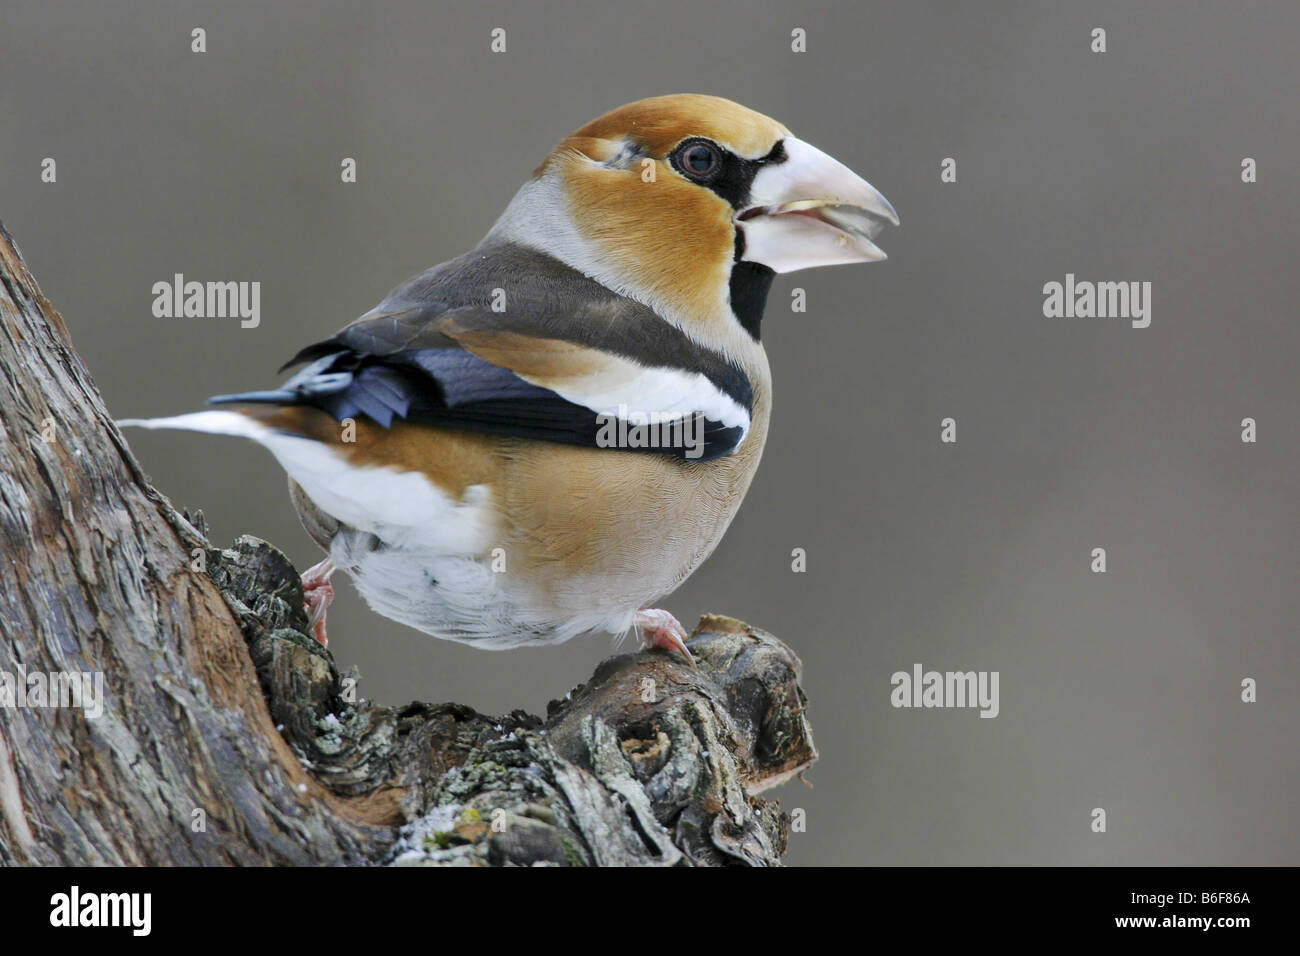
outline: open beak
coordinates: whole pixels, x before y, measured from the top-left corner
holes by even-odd
[[[791,135],[784,140],[786,161],[765,165],[753,179],[751,202],[734,217],[745,238],[743,260],[761,263],[780,273],[827,265],[885,260],[886,254],[872,241],[887,223],[899,225],[899,218],[892,206],[876,189],[837,160]]]

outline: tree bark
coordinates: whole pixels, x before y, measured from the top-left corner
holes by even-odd
[[[534,864],[665,865],[778,864],[785,849],[786,818],[758,793],[798,773],[816,759],[795,655],[775,637],[725,617],[705,616],[690,641],[698,672],[664,653],[611,657],[542,718],[518,711],[494,719],[455,703],[384,707],[355,697],[354,684],[308,634],[299,577],[281,551],[248,535],[226,550],[210,547],[201,515],[180,514],[152,487],[112,421],[59,316],[42,296],[7,232],[0,226],[0,778],[0,862],[7,864]],[[102,709],[93,706],[96,679],[102,680]]]

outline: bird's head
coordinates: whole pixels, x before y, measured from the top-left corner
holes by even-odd
[[[728,100],[712,96],[685,94],[644,99],[615,109],[566,137],[545,159],[494,228],[495,234],[543,249],[620,292],[646,303],[692,335],[725,346],[737,323],[754,339],[772,274],[817,266],[881,260],[886,254],[872,241],[885,224],[900,221],[890,203],[872,186],[841,163],[797,137],[778,122]]]

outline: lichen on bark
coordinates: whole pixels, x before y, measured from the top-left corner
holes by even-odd
[[[399,710],[348,696],[330,653],[307,636],[300,584],[287,558],[266,542],[244,535],[229,549],[207,551],[208,567],[243,627],[272,716],[305,767],[336,794],[387,808],[396,833],[380,861],[401,865],[534,864],[635,865],[778,864],[786,845],[785,817],[758,793],[808,766],[815,757],[794,654],[776,638],[728,618],[706,615],[690,641],[698,672],[665,654],[621,655],[604,661],[589,681],[550,705],[545,719],[518,712],[494,718],[457,704],[413,704]]]

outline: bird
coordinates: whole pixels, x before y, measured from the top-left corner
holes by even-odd
[[[476,247],[409,280],[336,334],[303,348],[279,370],[298,369],[277,389],[214,396],[207,410],[169,417],[123,420],[122,426],[187,430],[246,438],[268,449],[289,476],[290,499],[306,532],[326,554],[302,575],[305,605],[315,639],[327,644],[326,611],[333,598],[332,575],[342,569],[373,611],[433,636],[491,650],[559,642],[590,633],[639,634],[641,648],[677,652],[693,665],[683,624],[658,605],[713,553],[751,485],[768,435],[772,396],[771,369],[760,336],[764,306],[775,275],[813,267],[884,260],[874,238],[900,218],[882,194],[849,168],[764,115],[716,95],[679,94],[646,98],[614,109],[564,137],[538,165]]]

